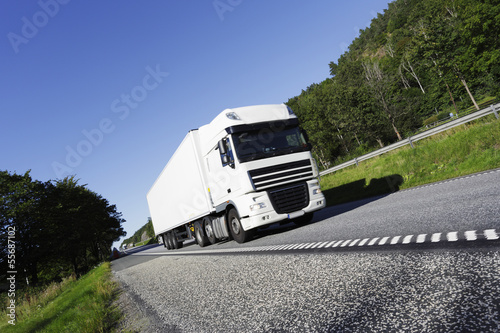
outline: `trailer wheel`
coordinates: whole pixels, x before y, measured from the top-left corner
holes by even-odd
[[[170,249],[169,246],[167,234],[163,234],[161,235],[164,247],[167,248],[168,251]]]
[[[208,239],[211,244],[215,244],[217,241],[210,218],[206,217],[205,217],[202,222],[204,229],[206,235]]]
[[[164,235],[163,233],[164,241],[166,244],[167,250],[171,250],[173,248],[170,237],[170,233],[165,233]]]
[[[171,232],[170,235],[171,242],[172,246],[172,249],[176,249],[179,248],[175,245],[177,245],[177,243],[174,232]]]
[[[200,223],[201,222],[196,222],[194,226],[194,229],[196,241],[200,247],[204,247],[204,246],[208,245],[209,242],[207,237],[205,235],[202,227]]]
[[[251,239],[253,235],[253,230],[251,230],[245,231],[242,226],[240,220],[239,216],[237,211],[234,208],[229,211],[228,216],[228,222],[230,231],[232,236],[235,241],[239,243],[243,243]]]
[[[176,232],[175,230],[171,232],[170,233],[170,237],[172,248],[173,249],[178,249],[182,248],[183,243],[177,240]]]

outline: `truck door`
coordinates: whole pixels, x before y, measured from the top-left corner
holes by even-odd
[[[218,146],[209,153],[206,158],[208,166],[210,193],[214,204],[217,205],[224,201],[228,200],[234,190],[234,172],[235,164],[234,157],[229,140],[226,138],[219,142]]]

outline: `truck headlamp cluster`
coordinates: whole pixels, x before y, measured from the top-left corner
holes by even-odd
[[[250,206],[250,210],[252,211],[256,211],[267,207],[265,203],[256,203],[258,204],[254,204]]]
[[[309,182],[309,186],[312,190],[312,194],[315,195],[322,193],[321,189],[320,188],[319,182],[320,181],[316,180],[310,183]]]

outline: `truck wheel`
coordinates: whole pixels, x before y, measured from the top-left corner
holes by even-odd
[[[172,247],[172,249],[178,249],[178,243],[176,239],[175,234],[174,232],[171,232],[170,235]]]
[[[167,245],[166,238],[165,234],[163,234],[159,237],[161,237],[163,245],[164,245],[164,247],[168,249]]]
[[[251,230],[245,231],[242,226],[240,220],[239,216],[237,211],[234,208],[229,211],[228,216],[228,222],[230,231],[232,236],[235,241],[239,243],[243,243],[251,239],[253,235],[253,230]]]
[[[204,246],[208,245],[209,242],[203,231],[203,229],[200,223],[198,222],[196,222],[194,228],[195,235],[196,241],[200,247],[204,247]]]
[[[202,222],[204,229],[206,235],[208,239],[211,244],[215,244],[217,241],[217,240],[214,233],[213,228],[211,221],[208,217],[205,217]]]
[[[167,250],[171,250],[173,248],[172,245],[170,237],[170,233],[166,233],[162,236],[164,237],[164,242],[165,240]]]
[[[182,248],[183,244],[183,242],[178,241],[177,238],[176,232],[175,230],[170,233],[171,237],[172,249],[178,249]]]

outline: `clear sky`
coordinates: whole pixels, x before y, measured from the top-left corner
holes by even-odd
[[[146,223],[149,215],[146,194],[176,148],[189,130],[204,125],[225,108],[264,104],[283,103],[313,83],[319,83],[329,76],[329,63],[338,59],[362,28],[366,28],[377,14],[387,8],[388,0],[310,1],[286,0],[191,0],[110,1],[45,0],[35,1],[3,0],[0,4],[0,138],[1,142],[0,169],[21,174],[31,169],[31,177],[43,181],[74,175],[89,188],[105,197],[122,212],[128,237]]]

